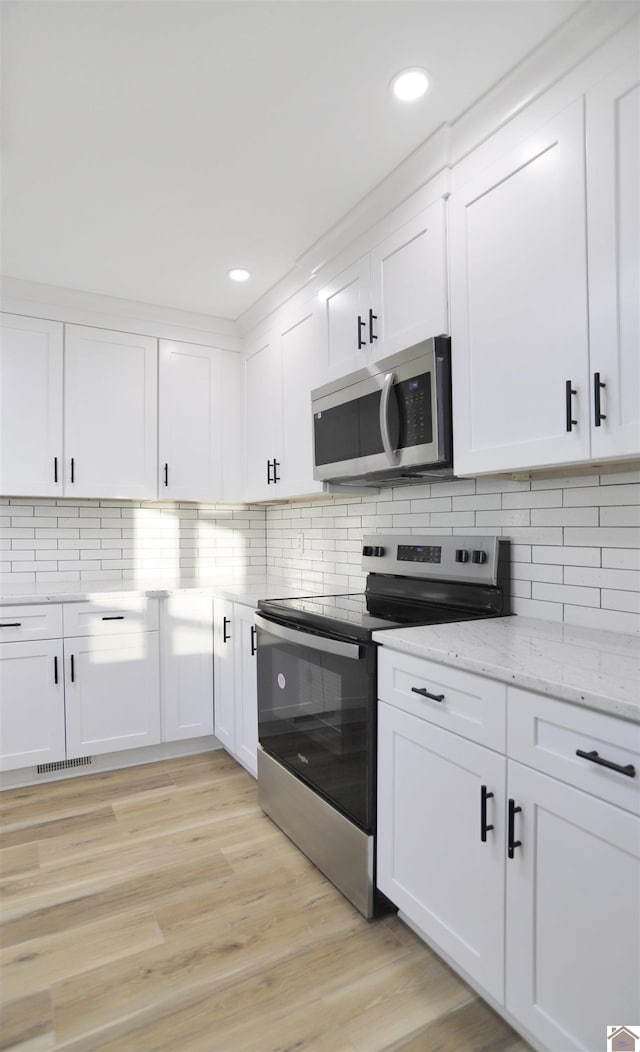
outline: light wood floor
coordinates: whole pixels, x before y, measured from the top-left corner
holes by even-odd
[[[394,916],[368,923],[257,808],[255,781],[223,751],[2,793],[0,901],[3,933],[0,967],[1,1020],[0,1048],[34,1052],[61,1048],[69,1052],[215,1052],[268,1052],[272,1050],[435,1052],[525,1052],[529,1047]]]

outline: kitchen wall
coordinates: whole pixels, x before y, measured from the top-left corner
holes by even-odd
[[[512,609],[518,614],[625,632],[640,632],[640,471],[610,474],[514,481],[502,479],[465,480],[389,490],[374,496],[325,498],[264,507],[174,503],[0,499],[0,585],[13,591],[51,585],[93,587],[117,584],[192,584],[223,576],[241,582],[268,571],[270,577],[289,586],[327,591],[360,590],[365,580],[360,568],[361,539],[365,532],[389,530],[399,533],[498,533],[512,539],[513,566]],[[298,533],[303,532],[304,552],[295,550]]]
[[[47,500],[3,497],[0,501],[0,591],[30,590],[48,586],[108,587],[121,583],[135,585],[205,583],[212,577],[229,577],[241,582],[253,574],[265,572],[265,509],[226,505],[161,502]]]
[[[516,614],[623,632],[640,632],[640,471],[626,473],[517,481],[498,479],[467,480],[382,491],[378,496],[295,503],[267,509],[267,550],[270,575],[277,573],[289,584],[313,583],[326,590],[360,590],[364,579],[359,566],[362,534],[385,529],[400,533],[470,533],[503,535],[512,539],[512,611]],[[301,555],[294,550],[297,532],[304,531],[305,550]]]

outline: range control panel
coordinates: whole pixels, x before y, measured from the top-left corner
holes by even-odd
[[[463,581],[492,584],[497,581],[499,561],[506,558],[509,540],[492,536],[399,536],[378,534],[364,536],[362,550],[362,568],[368,572]]]

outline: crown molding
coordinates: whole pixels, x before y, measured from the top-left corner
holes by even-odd
[[[241,351],[241,341],[236,323],[232,320],[187,312],[171,308],[39,283],[30,282],[4,275],[0,280],[0,309],[6,312],[70,323],[105,328],[172,340],[213,346],[235,351]]]

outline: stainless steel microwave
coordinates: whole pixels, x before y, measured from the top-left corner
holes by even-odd
[[[371,486],[406,484],[453,476],[451,398],[450,337],[442,335],[432,338],[312,391],[314,455],[314,478],[331,483]]]

